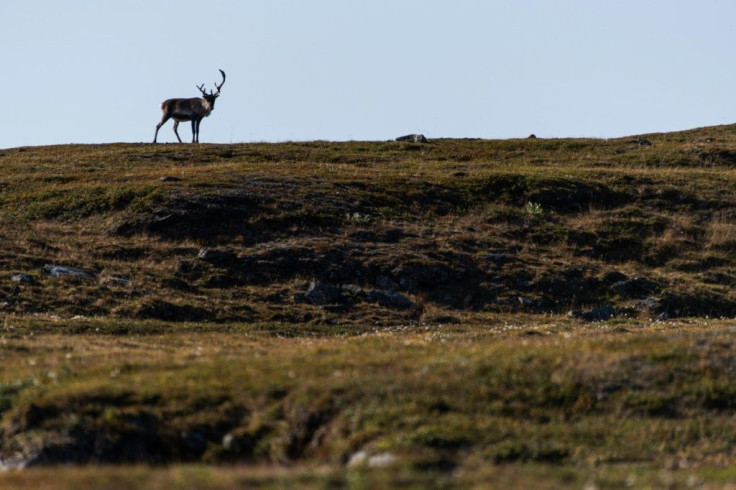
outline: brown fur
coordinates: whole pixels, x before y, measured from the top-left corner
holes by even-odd
[[[182,142],[177,131],[179,122],[184,121],[191,121],[193,137],[192,143],[199,143],[199,128],[201,120],[210,115],[214,107],[216,98],[219,96],[221,88],[225,81],[225,73],[220,70],[224,80],[219,85],[215,83],[217,90],[215,93],[211,89],[209,95],[204,89],[204,84],[197,87],[202,93],[202,97],[166,99],[161,105],[162,115],[161,121],[157,125],[153,143],[157,143],[157,137],[159,129],[170,119],[174,119],[174,131],[177,138],[180,143]]]

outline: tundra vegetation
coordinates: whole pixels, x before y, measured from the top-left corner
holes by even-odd
[[[0,488],[326,488],[621,487],[718,487],[736,484],[736,357],[736,222],[736,126],[616,139],[434,140],[427,144],[407,142],[320,142],[218,145],[81,145],[0,149],[0,310],[0,462]]]

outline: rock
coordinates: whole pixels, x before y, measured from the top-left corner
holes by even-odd
[[[93,279],[94,277],[92,274],[85,271],[77,268],[60,266],[47,264],[43,268],[44,274],[50,277],[61,278],[65,277],[69,277],[87,279]]]
[[[317,282],[312,282],[307,292],[304,296],[306,302],[319,306],[344,303],[344,296],[342,290],[334,286],[325,283]]]
[[[517,299],[521,307],[526,308],[530,308],[534,306],[534,302],[531,300],[527,298],[519,296]]]
[[[230,451],[237,451],[240,445],[236,437],[229,433],[223,436],[222,441],[222,445],[225,450]]]
[[[368,458],[368,453],[362,450],[353,454],[350,458],[347,465],[349,468],[353,468],[361,466],[365,464]]]
[[[600,307],[594,308],[586,312],[578,309],[570,311],[567,316],[579,318],[585,321],[592,322],[606,321],[616,316],[616,310],[610,306]]]
[[[641,138],[636,141],[636,143],[640,146],[652,146],[652,144],[649,140],[642,138]]]
[[[398,461],[398,458],[394,454],[387,452],[382,452],[368,457],[367,462],[367,466],[371,468],[384,468],[392,465]]]
[[[27,458],[20,456],[15,456],[8,458],[4,459],[0,459],[0,473],[12,470],[21,470],[26,468],[29,464],[32,458]]]
[[[178,182],[182,180],[182,179],[176,177],[170,176],[164,176],[160,178],[161,183],[162,182]]]
[[[120,286],[128,286],[132,284],[132,279],[127,277],[110,275],[102,278],[104,284]]]
[[[368,302],[375,303],[387,308],[402,309],[407,309],[413,307],[415,304],[403,295],[392,290],[374,290],[367,295],[366,299]]]
[[[532,135],[531,133],[528,137],[528,139],[536,139],[537,137],[536,135],[532,133]]]
[[[342,285],[342,289],[347,292],[351,294],[356,295],[362,294],[363,291],[362,288],[354,284],[344,284],[346,285]]]
[[[366,295],[365,291],[360,287],[354,284],[345,284],[340,287],[345,295],[344,300],[351,303],[354,303],[365,300]]]
[[[615,317],[616,315],[616,311],[613,307],[609,306],[600,307],[595,308],[583,314],[583,319],[590,322],[605,321]]]
[[[11,277],[11,281],[12,281],[18,284],[30,284],[34,282],[34,280],[32,276],[26,274],[18,273],[16,274],[12,274]]]
[[[636,307],[643,312],[656,319],[659,321],[663,321],[669,318],[666,306],[662,299],[658,297],[652,296],[653,297],[648,297],[637,303]]]
[[[390,466],[397,462],[398,458],[393,454],[388,452],[384,452],[373,455],[371,455],[366,451],[362,450],[353,454],[348,462],[347,466],[350,468],[355,468],[365,466],[372,468],[382,468]]]
[[[429,143],[426,137],[422,134],[410,134],[396,138],[396,141],[410,142],[417,143]]]

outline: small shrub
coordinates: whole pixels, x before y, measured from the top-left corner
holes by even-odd
[[[541,204],[532,201],[526,203],[525,207],[525,211],[527,215],[534,217],[540,217],[544,215],[544,210]]]

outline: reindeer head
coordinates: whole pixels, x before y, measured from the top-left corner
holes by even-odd
[[[221,87],[224,85],[226,76],[224,70],[219,70],[222,75],[223,81],[218,85],[215,81],[216,93],[210,90],[209,95],[204,88],[204,83],[197,87],[201,93],[203,98],[209,103],[212,108],[214,107],[215,100],[220,94]]]

